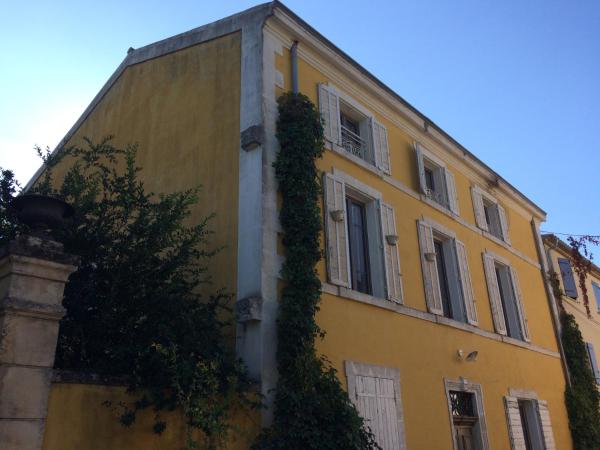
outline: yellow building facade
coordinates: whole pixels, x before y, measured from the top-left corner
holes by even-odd
[[[548,266],[558,281],[560,289],[560,298],[556,298],[567,313],[572,314],[578,325],[587,349],[590,364],[598,385],[600,385],[600,369],[598,365],[600,346],[600,268],[594,264],[591,265],[591,271],[587,274],[585,282],[590,310],[590,316],[588,316],[584,300],[584,296],[577,276],[573,268],[570,246],[554,235],[546,234],[543,239]]]
[[[259,385],[267,406],[256,420],[245,421],[246,431],[270,424],[277,377],[275,357],[279,272],[286,253],[281,244],[277,189],[273,165],[278,149],[275,133],[278,95],[295,88],[310,98],[321,111],[326,137],[326,154],[317,162],[323,179],[323,259],[318,267],[323,294],[317,323],[328,333],[317,349],[331,361],[353,401],[384,449],[441,450],[501,449],[526,450],[572,449],[564,401],[565,378],[554,323],[557,314],[546,292],[544,251],[538,228],[546,214],[489,167],[279,2],[273,2],[131,52],[62,142],[76,145],[85,136],[98,140],[110,133],[119,144],[138,143],[141,172],[148,187],[158,193],[203,186],[192,220],[214,213],[215,246],[225,247],[209,266],[215,285],[236,293],[235,346]],[[68,405],[92,398],[102,402],[102,389],[57,383],[51,397],[45,449],[108,448],[117,430],[103,429],[103,447],[96,447],[86,432],[96,419],[68,409]],[[156,437],[143,434],[141,448],[165,448]],[[66,423],[80,424],[69,432],[71,445],[59,444]],[[237,438],[235,448],[243,448],[251,441]]]

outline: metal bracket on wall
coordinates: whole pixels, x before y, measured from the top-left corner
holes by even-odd
[[[237,321],[242,323],[254,321],[260,321],[262,314],[262,298],[258,297],[249,297],[238,300],[236,303],[236,311]]]
[[[263,143],[263,127],[260,125],[254,125],[245,129],[241,134],[241,146],[243,150],[248,151],[252,150],[262,145]]]

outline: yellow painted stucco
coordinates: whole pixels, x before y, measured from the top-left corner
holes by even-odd
[[[480,329],[489,333],[484,336],[452,326],[417,318],[345,297],[323,293],[318,322],[327,334],[317,348],[331,360],[343,383],[347,382],[344,372],[344,361],[351,361],[399,369],[407,448],[416,450],[453,449],[444,379],[457,380],[461,377],[481,385],[490,449],[510,449],[510,441],[503,397],[509,394],[509,389],[533,390],[540,398],[548,401],[557,449],[566,450],[572,448],[564,400],[565,383],[549,305],[540,268],[532,219],[540,220],[543,213],[526,205],[513,193],[499,190],[441,145],[429,149],[445,162],[455,177],[460,209],[460,221],[419,199],[419,184],[414,142],[428,137],[404,117],[366,87],[368,83],[341,69],[338,61],[328,59],[309,45],[300,43],[298,66],[299,90],[318,105],[318,83],[329,83],[348,95],[369,111],[387,128],[393,181],[329,149],[317,164],[321,171],[331,173],[334,168],[381,192],[383,201],[395,207],[399,251],[404,293],[404,305],[420,312],[427,312],[421,266],[416,220],[427,217],[453,231],[466,246]],[[500,341],[494,329],[482,258],[482,253],[487,249],[507,259],[518,272],[531,338],[531,346],[520,346]],[[506,209],[513,252],[477,230],[471,194],[472,184],[477,184],[494,195]],[[291,54],[284,44],[282,54],[275,53],[275,69],[283,75],[283,87],[275,88],[278,95],[291,87]],[[480,352],[477,361],[469,363],[456,359],[457,349]],[[327,282],[326,264],[323,259],[318,266],[318,272],[323,282]],[[272,23],[277,35],[285,34],[277,23]],[[388,114],[380,114],[377,108],[387,108]],[[394,185],[394,181],[408,189],[403,190]],[[295,38],[288,35],[289,43]]]
[[[113,135],[116,146],[139,145],[137,165],[142,168],[141,177],[147,189],[158,194],[189,189],[202,185],[197,204],[193,206],[190,223],[197,223],[210,214],[215,214],[208,227],[216,233],[210,236],[211,247],[223,249],[207,263],[212,278],[211,293],[220,287],[233,294],[236,289],[239,147],[241,38],[240,33],[235,33],[128,67],[117,80],[69,141],[67,145],[81,145],[84,136],[97,142],[108,135]],[[122,449],[154,449],[179,448],[184,444],[181,417],[175,414],[169,415],[170,428],[160,438],[151,432],[151,414],[145,414],[129,430],[121,427],[110,410],[100,404],[108,399],[114,402],[129,400],[123,389],[103,386],[68,384],[54,384],[51,393],[44,445],[45,450]],[[244,435],[249,435],[258,428],[241,414],[237,419]],[[248,448],[248,441],[238,437],[227,448]],[[70,161],[66,160],[55,171],[56,180],[60,179]]]
[[[134,401],[136,399],[126,393],[125,388],[101,385],[54,383],[51,388],[49,400],[49,410],[43,446],[43,450],[160,450],[185,448],[187,435],[187,431],[180,412],[161,412],[160,417],[168,423],[165,430],[160,436],[153,432],[155,411],[149,410],[139,412],[134,424],[128,429],[119,423],[118,418],[122,410],[118,403]],[[258,429],[259,415],[257,411],[240,410],[232,412],[230,422],[232,429],[223,448],[234,450],[248,449]],[[202,436],[196,431],[192,436],[202,442]]]
[[[184,190],[202,186],[197,204],[193,207],[190,222],[197,223],[210,214],[216,214],[209,224],[210,229],[218,232],[211,236],[211,245],[222,249],[210,262],[210,272],[215,287],[224,288],[231,293],[235,292],[237,279],[235,270],[237,257],[237,213],[239,154],[240,55],[240,34],[236,33],[128,67],[117,80],[66,145],[83,145],[82,137],[88,137],[97,142],[109,135],[114,136],[113,146],[138,145],[137,165],[143,169],[140,176],[147,190],[158,194]],[[59,166],[55,171],[55,178],[60,179],[63,172]],[[69,164],[68,158],[63,167]]]

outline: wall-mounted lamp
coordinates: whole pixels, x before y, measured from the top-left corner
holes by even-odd
[[[472,351],[467,355],[466,360],[468,362],[475,362],[477,359],[478,355],[478,351]]]
[[[465,358],[464,354],[465,354],[464,350],[458,348],[457,353],[457,358],[459,361],[474,362],[477,360],[478,355],[478,351],[473,351],[469,352]]]

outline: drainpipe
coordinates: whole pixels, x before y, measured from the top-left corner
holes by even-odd
[[[544,281],[544,285],[549,303],[555,334],[558,344],[562,367],[567,385],[571,388],[571,381],[561,337],[561,324],[556,301],[552,287],[548,279],[550,254],[545,250],[539,229],[534,219],[532,219],[531,224],[535,239],[539,260],[541,264],[541,270]]]
[[[290,49],[291,57],[291,64],[292,86],[292,90],[294,93],[298,93],[298,70],[297,51],[298,41],[294,41]]]

